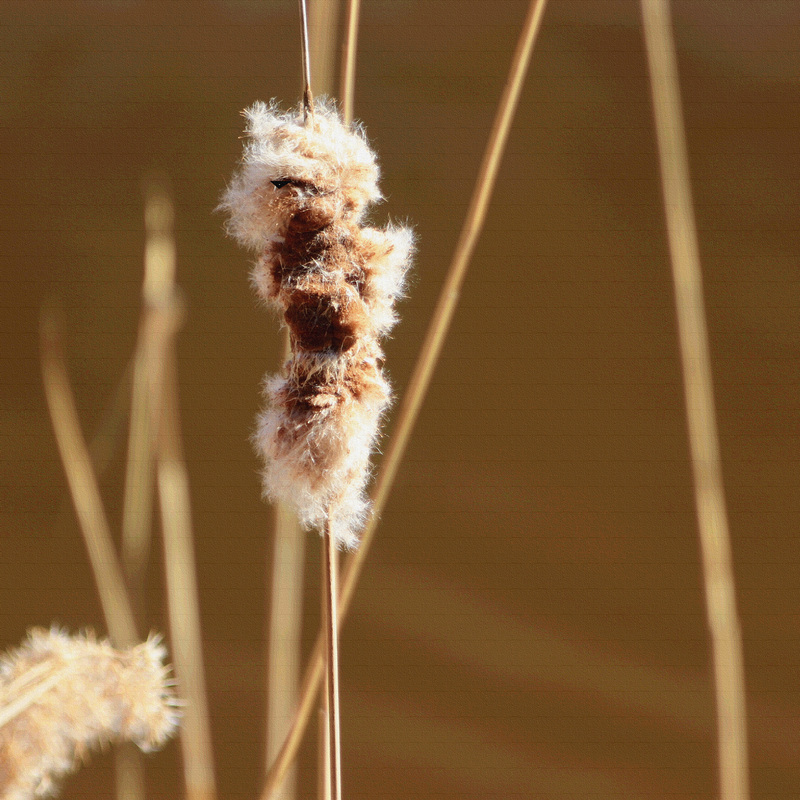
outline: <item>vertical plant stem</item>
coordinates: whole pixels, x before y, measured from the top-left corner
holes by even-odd
[[[186,702],[181,737],[187,800],[213,800],[216,796],[209,717],[204,676],[198,593],[192,537],[188,480],[180,442],[177,384],[174,356],[170,348],[164,355],[162,412],[159,422],[157,479],[160,501],[164,548],[168,610],[170,623],[175,672]]]
[[[360,0],[348,0],[346,40],[343,55],[343,59],[340,94],[342,99],[342,107],[343,119],[346,125],[351,124],[353,117],[356,56],[357,50],[358,28],[360,13]]]
[[[98,481],[103,477],[116,452],[122,428],[128,416],[132,370],[132,361],[130,361],[118,383],[109,404],[87,447],[94,473]],[[71,533],[73,514],[68,508],[74,504],[71,497],[60,504],[57,515],[52,527],[54,535],[67,535]]]
[[[117,800],[144,800],[146,795],[144,767],[141,751],[132,742],[122,742],[114,749],[115,775],[115,793]]]
[[[325,606],[324,622],[326,634],[326,671],[329,769],[330,777],[330,800],[341,800],[341,761],[338,650],[338,614],[337,605],[338,587],[336,561],[337,554],[335,541],[327,524],[323,539],[323,546]]]
[[[321,694],[323,698],[318,713],[318,744],[317,753],[318,757],[317,772],[317,794],[318,800],[331,800],[330,755],[330,744],[327,702],[327,685]]]
[[[175,673],[186,703],[181,739],[187,800],[215,800],[216,794],[208,708],[204,674],[197,579],[193,547],[188,478],[181,445],[177,379],[173,341],[181,320],[182,307],[175,288],[175,247],[172,233],[173,211],[171,200],[163,187],[151,186],[152,194],[148,201],[149,233],[155,239],[160,252],[145,276],[145,300],[148,311],[149,370],[151,428],[155,433],[156,470],[163,537],[167,600]]]
[[[59,450],[97,586],[103,612],[112,642],[120,649],[134,646],[138,640],[133,612],[114,545],[88,449],[81,433],[76,409],[64,361],[59,328],[52,314],[43,310],[41,322],[41,343],[43,380],[49,409]]]
[[[310,59],[315,88],[317,95],[331,95],[334,91],[334,65],[336,58],[340,10],[340,0],[310,0],[309,13]]]
[[[318,800],[331,800],[332,779],[331,774],[331,763],[330,710],[329,698],[330,684],[327,669],[323,678],[324,684],[323,689],[320,693],[318,735],[318,759],[317,794]],[[323,535],[320,539],[320,618],[322,630],[327,630],[329,616],[328,599],[329,586],[327,576],[327,539]],[[333,563],[333,568],[338,578],[338,563]]]
[[[145,574],[150,551],[152,531],[153,468],[153,445],[151,399],[153,365],[156,355],[161,307],[169,298],[174,284],[175,252],[172,234],[173,211],[163,179],[151,176],[145,186],[145,233],[143,309],[134,361],[128,452],[126,468],[122,528],[123,565],[136,614],[142,615]]]
[[[144,575],[150,548],[153,480],[149,398],[150,387],[149,374],[150,360],[148,328],[148,309],[145,307],[140,324],[133,374],[131,410],[124,493],[122,527],[122,553],[123,565],[133,604],[139,618],[143,612],[143,593]]]
[[[172,209],[163,182],[152,176],[145,185],[145,234],[143,307],[134,362],[130,421],[122,520],[122,564],[136,619],[143,625],[146,568],[150,553],[152,532],[153,466],[152,416],[150,406],[151,377],[160,302],[166,288],[172,286],[175,260],[174,243],[171,235]],[[117,800],[143,800],[145,796],[144,767],[140,751],[131,743],[123,743],[115,752]]]
[[[532,0],[523,26],[480,169],[466,219],[415,369],[400,408],[398,419],[379,471],[374,492],[373,512],[362,535],[360,546],[348,559],[343,571],[339,598],[338,619],[340,624],[346,614],[382,511],[384,507],[437,362],[458,301],[460,288],[484,222],[486,213],[536,37],[541,26],[546,0]],[[320,634],[315,644],[300,689],[300,698],[291,730],[268,774],[260,800],[269,800],[297,752],[319,688],[323,670],[323,638]]]
[[[290,509],[283,503],[276,503],[274,517],[275,523],[270,586],[270,612],[267,645],[267,704],[265,770],[276,756],[289,729],[293,710],[296,703],[301,657],[303,578],[306,533],[302,530]],[[292,800],[296,792],[295,774],[287,774],[279,792],[283,800]]]
[[[744,667],[740,626],[737,614],[731,548],[723,485],[699,254],[692,200],[675,50],[668,0],[642,0],[643,23],[652,91],[661,174],[674,285],[687,414],[687,418],[713,662],[716,699],[721,795],[722,800],[745,800],[749,797]]]
[[[303,100],[305,121],[309,116],[313,116],[313,97],[311,89],[311,65],[309,49],[309,40],[308,23],[307,4],[306,0],[299,0],[299,4],[301,27],[301,48],[303,71]]]

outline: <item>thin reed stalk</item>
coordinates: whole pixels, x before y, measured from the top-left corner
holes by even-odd
[[[336,544],[328,522],[322,538],[324,571],[322,585],[323,607],[323,624],[327,632],[326,669],[327,702],[322,706],[327,720],[327,735],[323,735],[322,745],[328,766],[325,777],[329,778],[324,795],[332,800],[341,800],[341,773],[338,662],[338,622],[336,609],[337,573]],[[306,0],[299,0],[302,29],[301,47],[303,60],[304,86],[303,99],[306,124],[313,113],[313,96],[311,90],[311,64]]]
[[[82,437],[60,345],[60,337],[53,317],[42,316],[42,334],[43,374],[47,398],[60,451],[101,599],[104,616],[112,640],[118,648],[132,647],[138,640],[133,606],[126,587],[99,492],[90,452]],[[123,743],[115,752],[116,793],[119,800],[142,800],[144,796],[143,770],[140,757],[132,745]],[[27,697],[38,698],[35,692]]]
[[[270,582],[269,628],[267,639],[267,687],[265,771],[277,754],[290,727],[292,712],[296,703],[301,661],[302,606],[306,532],[302,530],[295,516],[284,502],[275,503],[271,577]],[[280,796],[285,800],[292,800],[296,793],[296,776],[288,773],[281,787]]]
[[[174,284],[175,247],[168,223],[165,224],[163,201],[166,190],[161,180],[151,177],[145,185],[145,239],[143,297],[143,309],[134,361],[128,452],[126,467],[122,529],[122,543],[123,563],[134,606],[138,614],[142,613],[142,596],[147,562],[149,557],[152,531],[153,472],[153,441],[151,399],[153,365],[156,355],[161,300],[168,288]]]
[[[325,653],[326,673],[327,748],[330,800],[341,800],[341,753],[338,652],[338,617],[337,604],[338,584],[337,553],[335,540],[327,525],[322,539],[324,571],[324,622],[326,637],[326,649]]]
[[[299,5],[301,25],[301,46],[303,73],[303,102],[305,117],[306,121],[309,116],[313,116],[313,95],[311,89],[311,66],[309,40],[307,3],[306,0],[299,0]]]
[[[159,427],[157,480],[160,499],[166,573],[167,599],[175,671],[186,705],[181,735],[187,800],[214,800],[216,795],[210,727],[203,664],[198,592],[192,538],[188,479],[180,442],[176,372],[173,352],[168,352],[165,357],[162,415]]]
[[[330,749],[327,704],[327,688],[321,693],[322,699],[318,712],[317,782],[317,800],[331,800],[330,756],[329,755]]]
[[[353,119],[356,57],[358,40],[358,26],[360,14],[360,0],[348,0],[347,15],[347,28],[344,48],[340,91],[342,104],[342,112],[345,125],[349,125]]]
[[[310,0],[309,11],[309,27],[310,61],[316,92],[321,95],[331,95],[334,91],[334,66],[336,59],[340,11],[340,0]]]
[[[458,301],[460,288],[484,222],[486,213],[537,34],[540,28],[546,0],[531,0],[479,172],[463,228],[416,366],[399,411],[398,419],[379,471],[373,496],[373,512],[361,536],[360,546],[348,559],[342,575],[338,612],[339,626],[346,614],[382,511],[387,499],[438,359]],[[297,752],[310,716],[323,673],[323,637],[321,633],[317,638],[300,690],[300,698],[291,730],[268,774],[260,800],[270,800]]]
[[[156,270],[146,275],[145,293],[152,311],[152,362],[150,375],[152,427],[156,434],[156,468],[163,537],[167,600],[175,673],[186,703],[181,739],[187,800],[215,800],[216,794],[209,716],[204,674],[198,591],[193,547],[188,476],[182,451],[178,399],[177,377],[173,340],[183,312],[174,284],[175,250],[172,235],[173,210],[171,201],[162,188],[155,186],[149,203],[151,232],[158,234],[163,245]]]
[[[694,217],[677,66],[668,0],[642,0],[644,31],[649,68],[677,314],[689,437],[702,559],[708,622],[710,629],[716,699],[721,795],[722,800],[745,800],[749,797],[744,666],[741,632],[736,607],[732,554],[725,501],[713,392],[713,386],[697,234]]]
[[[122,520],[122,562],[128,589],[136,617],[141,624],[144,614],[145,577],[151,548],[153,496],[153,446],[151,400],[151,376],[158,337],[160,311],[158,302],[166,287],[174,282],[174,242],[168,226],[164,224],[163,198],[166,190],[159,179],[151,176],[145,186],[145,234],[143,307],[133,365],[133,380]],[[144,770],[141,755],[131,744],[123,744],[115,750],[116,792],[117,800],[145,800]]]
[[[138,640],[134,616],[115,549],[89,452],[80,430],[80,426],[64,360],[59,327],[52,312],[43,311],[40,326],[43,382],[56,439],[97,586],[103,612],[112,642],[118,648],[133,647]]]
[[[102,478],[114,458],[125,421],[128,417],[133,369],[133,361],[130,361],[116,386],[113,394],[88,444],[88,449],[94,474],[98,480]],[[70,509],[74,504],[71,497],[60,503],[52,529],[55,535],[67,534],[71,529],[74,517]]]
[[[150,382],[149,377],[151,354],[148,313],[145,307],[140,323],[137,346],[134,358],[131,407],[122,520],[122,559],[128,586],[137,617],[143,614],[143,591],[144,575],[149,554],[151,537],[153,480],[151,434],[151,413],[149,407]]]

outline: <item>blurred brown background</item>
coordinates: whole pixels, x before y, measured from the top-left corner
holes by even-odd
[[[717,791],[714,714],[673,305],[638,4],[632,0],[550,0],[487,224],[447,344],[342,637],[344,791],[347,798],[711,798]],[[299,93],[297,3],[223,0],[5,0],[0,7],[2,386],[0,405],[2,520],[0,646],[14,646],[31,625],[105,628],[45,408],[38,363],[37,318],[42,301],[55,295],[65,310],[70,369],[86,434],[99,430],[136,342],[143,249],[141,178],[155,168],[170,174],[176,201],[179,278],[190,312],[179,342],[183,422],[192,489],[208,674],[221,798],[255,798],[261,778],[265,590],[269,572],[271,512],[259,499],[258,463],[248,443],[263,373],[277,368],[281,341],[276,320],[258,308],[247,282],[248,256],[223,236],[215,206],[240,154],[241,108],[260,98],[295,103]],[[798,539],[798,265],[800,4],[787,0],[695,0],[673,4],[708,310],[717,400],[747,665],[753,797],[800,797],[800,543]],[[387,357],[398,394],[407,382],[455,242],[526,7],[522,0],[364,0],[355,107],[381,157],[386,202],[373,217],[410,219],[420,235],[413,283]],[[112,797],[112,760],[103,754],[69,781],[64,798]],[[178,747],[174,744],[148,761],[153,799],[181,796]],[[101,483],[113,523],[119,527],[125,431]],[[318,548],[309,546],[304,637],[309,646],[318,625]],[[166,628],[157,548],[150,577],[149,622]],[[314,734],[301,754],[301,797],[314,797]]]

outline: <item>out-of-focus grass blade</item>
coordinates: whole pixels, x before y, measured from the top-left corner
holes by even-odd
[[[172,202],[163,183],[153,182],[148,189],[146,225],[152,250],[145,276],[144,296],[149,315],[150,361],[149,371],[151,428],[155,435],[156,468],[163,537],[167,600],[175,673],[186,704],[181,734],[181,741],[187,800],[215,800],[216,792],[209,716],[204,674],[197,579],[193,547],[188,475],[182,451],[178,401],[177,377],[173,341],[182,317],[182,305],[175,286],[175,249],[172,229],[174,212]]]
[[[706,595],[707,614],[711,635],[717,712],[721,791],[721,800],[745,800],[749,797],[744,669],[741,634],[736,605],[731,546],[723,484],[699,253],[692,199],[676,58],[668,0],[641,0],[650,77],[675,295],[691,454]]]
[[[59,326],[52,310],[43,308],[40,327],[43,382],[57,443],[97,585],[106,622],[112,640],[117,647],[130,647],[138,642],[133,614],[91,461],[89,452],[82,435],[63,355]]]

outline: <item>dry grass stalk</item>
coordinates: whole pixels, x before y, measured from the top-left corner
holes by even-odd
[[[154,368],[164,325],[160,323],[165,312],[159,307],[166,287],[174,283],[175,251],[169,223],[169,209],[165,210],[162,199],[166,191],[159,178],[151,177],[145,182],[145,234],[143,307],[133,365],[133,381],[122,522],[122,562],[130,598],[137,618],[141,621],[144,611],[145,577],[151,548],[153,492],[153,446],[152,423],[154,414],[151,395]],[[117,800],[145,800],[144,773],[140,756],[133,748],[121,747],[116,752]]]
[[[341,84],[342,113],[345,124],[349,125],[353,119],[355,80],[355,71],[357,47],[358,27],[360,12],[360,0],[348,0],[347,21],[347,30],[343,56]]]
[[[322,95],[331,95],[334,91],[334,67],[338,46],[338,34],[340,11],[340,0],[309,0],[309,38],[311,71],[316,92]]]
[[[153,439],[152,422],[155,412],[151,409],[153,373],[158,358],[160,337],[164,333],[162,300],[169,295],[174,281],[175,247],[171,231],[171,210],[165,207],[163,200],[166,190],[159,179],[150,177],[145,186],[145,234],[143,309],[135,355],[128,451],[126,468],[122,528],[122,543],[123,565],[135,609],[140,612],[146,565],[149,558],[152,526],[153,472]]]
[[[45,391],[58,447],[97,585],[103,611],[112,641],[117,647],[131,647],[138,641],[134,617],[110,531],[88,449],[83,439],[64,361],[59,330],[54,315],[43,311],[41,323],[42,368]]]
[[[732,555],[726,509],[713,392],[713,386],[696,227],[694,219],[675,47],[672,35],[668,0],[642,0],[644,31],[650,74],[669,244],[673,274],[692,463],[714,670],[722,800],[747,800],[749,793],[744,665],[740,627],[736,607]]]
[[[277,754],[289,729],[293,710],[296,704],[298,683],[301,665],[301,647],[304,563],[306,534],[301,528],[295,516],[284,502],[275,506],[275,523],[270,590],[269,628],[267,639],[267,698],[265,771]],[[287,775],[280,792],[281,800],[292,800],[296,792],[296,775]]]
[[[360,548],[350,555],[343,572],[339,597],[338,619],[340,624],[347,611],[382,510],[387,499],[411,432],[426,393],[457,303],[460,288],[485,219],[486,212],[536,37],[540,28],[546,0],[532,0],[517,46],[459,241],[444,284],[419,358],[399,411],[398,420],[383,458],[373,494],[373,511],[362,533]],[[324,654],[322,633],[317,639],[300,688],[300,697],[292,728],[278,756],[269,771],[260,800],[273,798],[283,776],[295,757],[310,717],[322,676]]]
[[[159,434],[157,478],[161,510],[168,607],[174,663],[182,694],[187,703],[181,739],[187,800],[214,800],[216,795],[210,725],[204,674],[198,593],[192,538],[188,478],[180,444],[174,355],[170,353],[166,364],[162,415]]]
[[[326,747],[328,754],[329,796],[331,800],[341,800],[341,744],[339,696],[338,617],[337,605],[338,583],[336,548],[334,537],[326,530],[323,540],[323,552],[324,574],[323,587],[325,592],[324,613],[324,623],[326,631],[326,701],[325,706],[327,721]]]
[[[0,795],[6,800],[31,800],[55,793],[59,779],[74,769],[89,751],[110,742],[132,741],[146,752],[158,748],[175,733],[179,716],[168,669],[164,664],[165,651],[158,638],[152,637],[145,642],[125,651],[114,650],[107,642],[99,642],[89,636],[71,637],[58,631],[34,630],[19,649],[8,654],[0,662]]]
[[[318,716],[317,764],[317,800],[331,800],[330,752],[329,730],[327,706],[327,689],[322,693]],[[288,771],[291,772],[293,768]]]
[[[115,456],[129,414],[131,385],[133,372],[132,360],[127,366],[117,385],[87,446],[93,470],[99,481],[102,478]],[[73,500],[70,496],[61,502],[52,528],[54,535],[69,535],[72,531],[75,517]]]
[[[185,718],[181,737],[187,800],[214,800],[216,793],[209,717],[204,674],[197,580],[193,548],[188,477],[182,451],[178,405],[177,382],[173,342],[182,314],[182,307],[174,284],[175,252],[172,235],[173,209],[171,201],[163,188],[153,184],[150,191],[146,219],[148,237],[160,242],[159,252],[145,276],[145,297],[149,307],[153,338],[149,376],[151,391],[151,425],[155,435],[157,485],[159,495],[164,548],[167,602],[176,675],[186,702]]]

